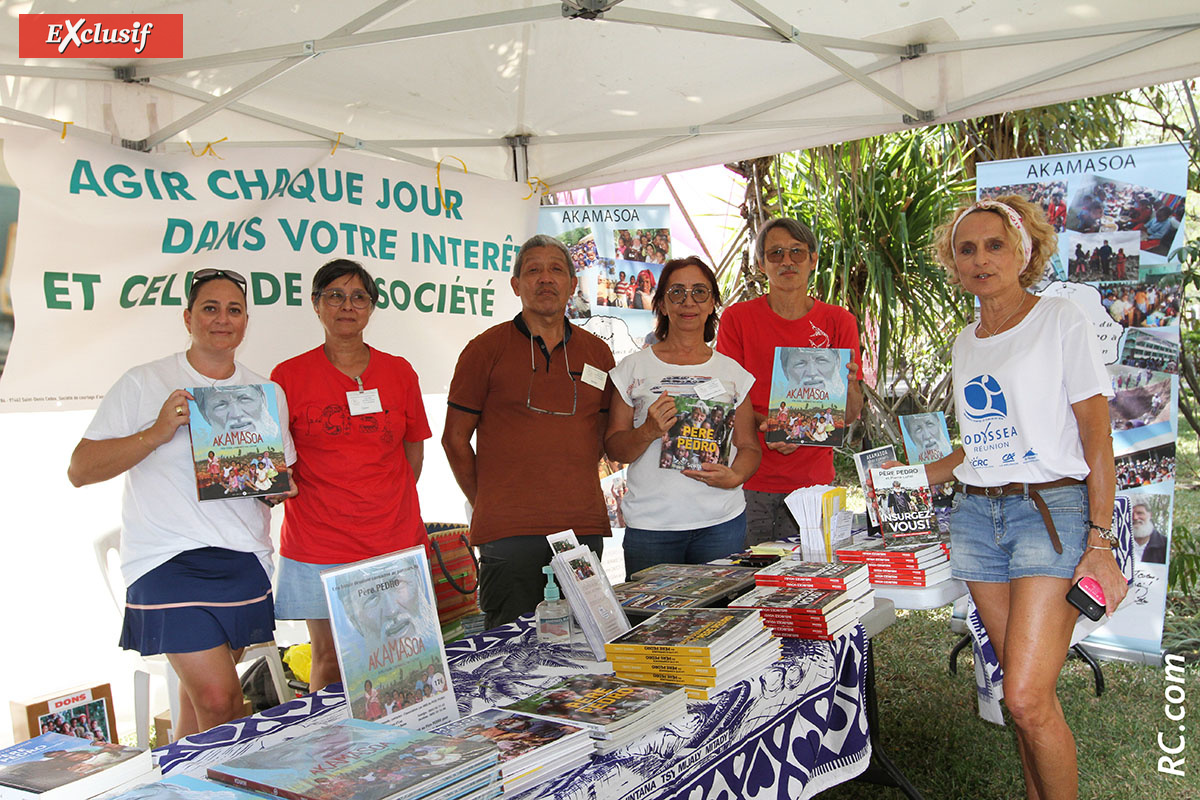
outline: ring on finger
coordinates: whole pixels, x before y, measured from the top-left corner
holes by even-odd
[[[184,412],[184,408],[182,406],[178,405],[174,408],[176,415],[181,416],[182,416]]]

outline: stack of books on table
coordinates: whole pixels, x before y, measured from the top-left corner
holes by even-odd
[[[488,709],[478,713],[438,727],[434,732],[463,739],[494,742],[498,746],[504,793],[513,794],[545,783],[580,766],[589,760],[595,750],[589,730],[557,720],[541,718],[508,710]]]
[[[898,586],[908,588],[922,588],[929,587],[951,579],[948,551],[943,542],[930,542],[893,545],[840,551],[838,555],[843,562],[860,561],[868,566],[870,584],[877,586]]]
[[[863,596],[856,599],[847,591],[824,589],[807,589],[773,586],[760,586],[731,603],[731,607],[758,609],[768,627],[777,637],[790,638],[832,640],[854,629],[861,617],[874,603],[873,594],[867,586]]]
[[[686,713],[686,698],[682,688],[663,684],[629,680],[611,675],[584,674],[565,679],[521,700],[506,705],[500,710],[517,712],[582,728],[589,732],[595,751],[602,754],[618,749]]]
[[[772,630],[781,637],[833,639],[850,629],[874,607],[875,596],[868,579],[868,566],[864,563],[826,563],[784,559],[759,571],[755,577],[758,590],[730,604],[739,607],[757,607]]]
[[[435,797],[480,800],[498,795],[502,790],[497,746],[490,742],[478,742],[354,719],[344,719],[330,726],[262,750],[251,752],[207,769],[207,778],[237,787],[290,800],[430,800]]]
[[[632,576],[633,580],[613,586],[616,595],[626,612],[646,616],[665,609],[691,607],[706,607],[720,604],[720,600],[739,594],[753,585],[755,568],[726,565],[703,565],[661,564],[640,571]]]
[[[261,795],[253,794],[222,784],[186,775],[172,775],[155,782],[143,785],[129,791],[118,794],[107,794],[97,800],[263,800]]]
[[[94,744],[90,740],[56,733],[46,733],[0,751],[0,797],[4,800],[85,800],[100,794],[113,792],[155,779],[159,773],[152,764],[150,752],[113,744]]]
[[[764,625],[760,614],[752,609],[675,609],[662,611],[606,645],[606,653],[617,676],[638,680],[662,682],[684,686],[690,699],[709,699],[733,684],[756,675],[780,657],[781,643]]]

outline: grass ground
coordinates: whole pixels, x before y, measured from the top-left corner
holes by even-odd
[[[947,657],[958,637],[949,630],[949,610],[899,613],[895,624],[875,638],[880,727],[885,749],[927,800],[1003,800],[1025,796],[1011,722],[1003,728],[978,718],[970,647],[960,654],[958,675],[949,674]],[[1091,800],[1195,800],[1200,796],[1200,766],[1193,767],[1183,778],[1158,773],[1158,731],[1163,731],[1166,743],[1175,742],[1175,725],[1163,715],[1165,681],[1162,668],[1105,662],[1106,691],[1100,699],[1095,696],[1091,670],[1081,661],[1071,658],[1059,680],[1059,697],[1078,742],[1080,797]],[[822,800],[886,800],[904,797],[899,790],[854,782],[821,793]],[[1191,664],[1184,687],[1191,706],[1200,708],[1200,665]],[[1200,754],[1200,746],[1190,745],[1188,749]],[[1200,760],[1195,754],[1184,767]]]

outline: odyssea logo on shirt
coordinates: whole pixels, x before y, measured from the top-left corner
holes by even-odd
[[[999,383],[994,376],[983,374],[972,379],[965,384],[963,391],[963,397],[966,408],[964,413],[968,419],[976,421],[1002,419],[1007,416],[1007,404]]]
[[[114,58],[119,59],[182,58],[182,14],[21,14],[19,20],[19,57],[23,59],[36,58]]]

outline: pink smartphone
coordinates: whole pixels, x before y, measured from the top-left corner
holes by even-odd
[[[1095,579],[1085,576],[1078,581],[1066,595],[1066,599],[1092,621],[1098,621],[1105,613],[1106,606],[1104,593],[1101,586]]]

